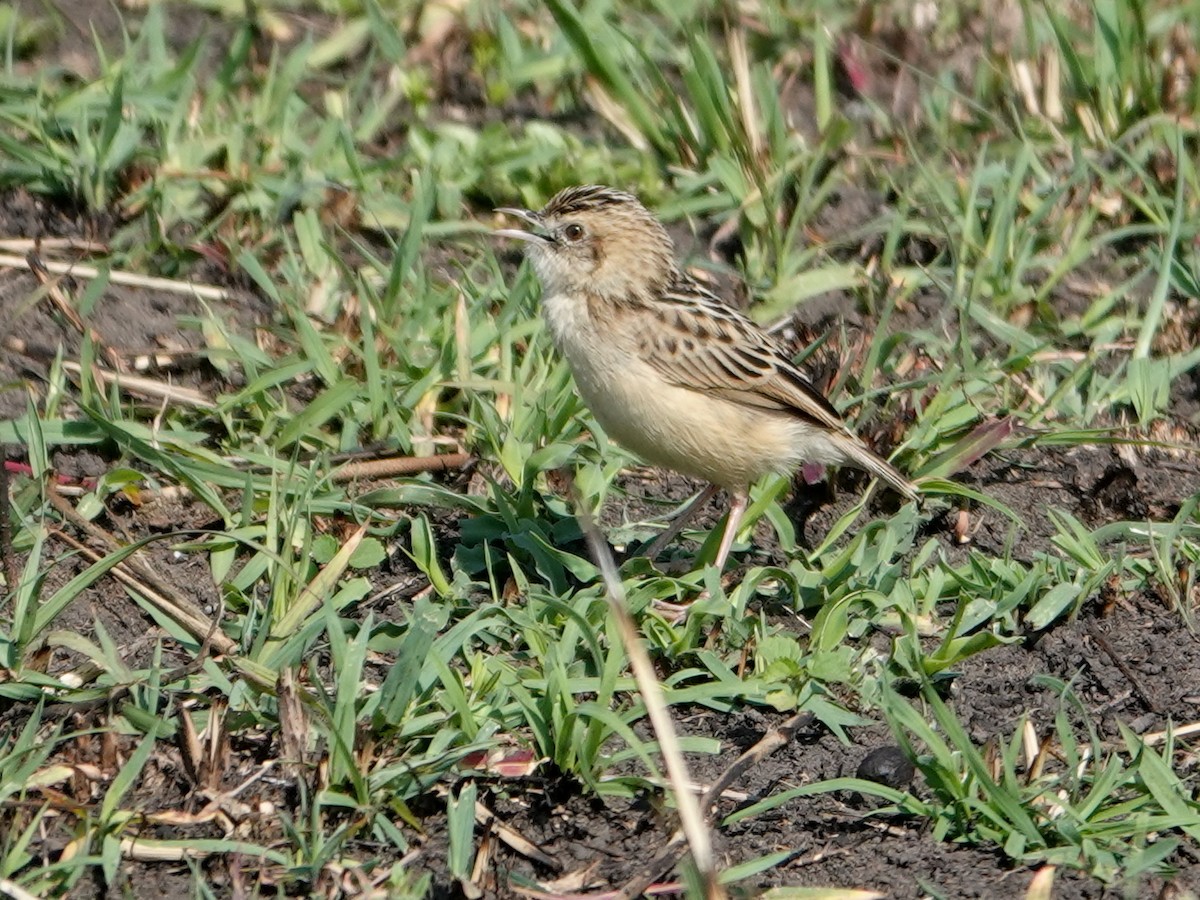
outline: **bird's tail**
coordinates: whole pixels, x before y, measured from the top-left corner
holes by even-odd
[[[878,478],[909,500],[919,501],[921,497],[919,488],[894,467],[856,439],[850,438],[845,443],[843,447],[846,453],[846,461]]]

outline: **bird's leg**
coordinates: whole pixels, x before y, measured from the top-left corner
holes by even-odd
[[[748,500],[748,492],[745,489],[731,492],[730,509],[715,563],[719,571],[723,569],[738,529],[746,511]],[[670,528],[655,543],[667,543],[662,539],[670,540],[682,527],[685,521],[692,517],[701,504],[715,494],[719,488],[710,486],[680,514]],[[690,604],[682,606],[655,599],[652,605],[658,611],[672,614],[671,624],[676,625],[682,623],[691,608]],[[695,601],[706,599],[710,593],[705,589],[696,597]]]
[[[644,553],[653,561],[663,550],[682,530],[696,514],[702,506],[718,492],[719,488],[714,485],[709,485],[684,509],[676,516],[666,530],[659,535],[650,545]]]
[[[715,563],[718,570],[722,571],[747,508],[748,500],[748,493],[745,489],[731,492],[730,508],[724,533],[718,551]]]

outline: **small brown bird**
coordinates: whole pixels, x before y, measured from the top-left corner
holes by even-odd
[[[723,568],[746,508],[749,486],[765,474],[791,474],[802,462],[854,465],[876,476],[910,500],[918,499],[917,487],[867,447],[847,427],[839,414],[764,330],[697,283],[676,262],[673,243],[662,224],[633,195],[603,186],[576,186],[561,191],[539,211],[505,208],[496,211],[522,219],[530,230],[502,229],[495,234],[529,243],[528,257],[543,286],[542,308],[555,344],[568,360],[581,395],[607,433],[648,462],[709,481],[711,485],[648,550],[652,557],[679,532],[692,513],[721,487],[731,494],[730,510],[715,563]]]

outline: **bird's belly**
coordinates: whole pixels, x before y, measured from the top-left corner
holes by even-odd
[[[801,460],[797,430],[807,428],[793,417],[745,407],[711,395],[666,383],[653,368],[634,356],[615,364],[594,358],[571,363],[580,394],[608,435],[651,464],[667,467],[731,489],[741,489],[769,472],[789,472]]]
[[[590,318],[586,304],[562,295],[546,296],[543,307],[555,344],[568,360],[581,396],[608,435],[646,461],[706,480],[728,489],[741,489],[768,473],[788,474],[803,461],[833,463],[845,457],[824,429],[806,423],[797,416],[738,404],[709,393],[672,385],[636,353],[622,348],[618,333],[600,332]]]

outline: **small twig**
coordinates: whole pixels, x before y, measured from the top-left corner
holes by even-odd
[[[202,639],[212,631],[212,644],[220,654],[229,654],[237,651],[237,643],[218,631],[213,631],[213,622],[190,600],[178,596],[178,589],[162,580],[134,555],[111,569],[112,574],[180,624],[196,639]],[[121,549],[121,544],[112,535],[80,516],[72,506],[53,489],[47,493],[51,503],[67,520],[98,540],[111,552]],[[102,555],[60,531],[59,536],[96,563],[102,559]]]
[[[696,515],[703,506],[721,490],[715,485],[709,485],[700,492],[682,511],[678,513],[663,532],[657,536],[654,540],[641,554],[654,561]]]
[[[1162,708],[1150,695],[1145,689],[1137,675],[1127,663],[1123,660],[1093,622],[1090,626],[1089,631],[1090,635],[1127,679],[1135,692],[1150,711],[1158,715],[1162,715]]]
[[[210,654],[213,643],[218,634],[218,627],[223,618],[225,610],[224,602],[222,602],[211,622],[209,630],[203,639],[200,647],[195,657],[190,661],[167,672],[163,677],[161,683],[168,684],[175,682],[199,673]]]
[[[15,595],[18,584],[18,573],[12,545],[11,518],[12,510],[9,474],[7,464],[6,445],[0,444],[0,561],[2,561],[6,587],[9,592]]]
[[[207,410],[217,409],[217,404],[201,392],[192,388],[184,387],[141,376],[106,369],[93,365],[91,371],[93,378],[106,384],[115,384],[120,390],[157,400],[166,400],[179,404]],[[64,370],[73,374],[82,375],[83,368],[80,364],[70,361],[65,361],[61,364]]]
[[[1141,739],[1143,744],[1150,746],[1165,742],[1168,737],[1179,739],[1193,736],[1200,733],[1200,721],[1185,725],[1181,725],[1163,731],[1146,734]]]
[[[480,900],[484,895],[483,885],[487,876],[493,854],[494,843],[490,832],[484,831],[480,838],[471,872],[468,878],[459,878],[459,888],[467,900]]]
[[[38,900],[37,896],[29,892],[19,885],[14,882],[7,879],[0,879],[0,896],[10,898],[13,900]]]
[[[476,458],[468,453],[448,453],[429,456],[413,457],[409,456],[375,460],[353,461],[333,470],[328,477],[336,484],[357,480],[367,481],[395,477],[405,477],[427,472],[437,472],[462,470],[474,463]],[[191,490],[185,485],[170,485],[157,489],[146,488],[142,492],[143,497],[177,499],[191,495]],[[269,473],[273,471],[266,465],[249,464],[239,457],[224,457],[225,461],[243,471]],[[59,484],[56,489],[60,497],[77,496],[84,488],[68,484]],[[79,520],[77,524],[102,540],[104,533],[91,523]],[[128,376],[122,375],[120,380],[123,385]],[[305,464],[311,460],[300,460]]]
[[[162,612],[174,620],[196,639],[202,639],[213,631],[217,621],[208,619],[190,600],[180,598],[173,600],[148,585],[142,577],[143,573],[139,572],[136,578],[123,563],[118,563],[111,568],[110,573],[125,585],[141,595]],[[94,562],[101,562],[104,556],[60,530],[55,530],[57,536]],[[222,655],[236,652],[237,643],[221,633],[215,633],[211,639]]]
[[[518,853],[537,862],[556,873],[562,872],[562,865],[555,859],[547,854],[510,827],[498,821],[494,813],[481,802],[477,800],[475,804],[475,821],[485,827],[491,827],[501,841]]]
[[[121,371],[144,372],[153,369],[159,372],[204,362],[209,359],[209,351],[204,348],[149,349],[141,348],[124,348],[118,352],[123,362]],[[58,356],[58,345],[36,344],[12,335],[4,335],[0,340],[0,347],[33,359],[52,363]]]
[[[124,365],[119,355],[109,348],[97,331],[84,321],[71,300],[67,297],[58,280],[52,278],[47,265],[36,250],[31,250],[26,257],[26,263],[30,271],[43,287],[53,303],[60,312],[80,334],[90,339],[114,368],[120,370]]]
[[[788,864],[790,868],[799,868],[820,863],[826,859],[848,855],[859,848],[845,848],[829,849],[828,845],[821,850],[816,851],[809,856],[790,860]],[[885,895],[873,893],[868,896],[856,895],[859,900],[870,900],[870,897],[880,898]]]
[[[780,748],[791,742],[797,732],[814,721],[814,713],[805,711],[794,715],[778,727],[767,733],[754,745],[739,756],[707,790],[702,800],[708,819],[715,817],[715,806],[721,795],[737,778]]]
[[[233,298],[229,291],[215,286],[141,275],[117,270],[107,270],[110,283],[189,295],[208,300],[227,301]],[[78,263],[65,263],[46,260],[43,264],[47,272],[59,275],[68,275],[84,279],[93,279],[100,276],[100,270],[94,267]],[[27,269],[28,265],[24,257],[0,254],[0,267]]]
[[[706,790],[700,802],[707,825],[715,819],[716,805],[725,791],[737,778],[778,749],[790,742],[798,730],[814,720],[811,712],[803,712],[793,716],[777,728],[769,732],[750,748],[741,754]],[[686,841],[682,831],[677,831],[668,842],[640,872],[628,880],[617,895],[617,900],[631,900],[642,895],[650,885],[664,877],[675,866],[686,847]]]
[[[70,237],[56,238],[45,237],[41,238],[14,238],[0,239],[0,250],[15,253],[27,253],[33,250],[70,250],[101,253],[108,251],[108,246],[104,244]]]
[[[704,896],[712,900],[727,896],[717,879],[709,832],[696,797],[687,787],[690,779],[676,732],[651,661],[627,607],[621,582],[609,547],[571,483],[580,525],[604,581],[606,597],[630,661],[634,677],[646,705],[648,715],[659,743],[668,776],[672,784],[682,829],[695,866],[704,884]]]
[[[195,847],[166,846],[159,842],[139,843],[139,838],[122,838],[118,844],[121,857],[137,861],[154,862],[181,862],[187,860],[202,860],[212,855],[212,851]]]
[[[46,265],[35,250],[31,250],[25,257],[25,262],[29,270],[45,289],[46,293],[59,311],[81,335],[88,335],[90,330],[63,291],[58,281],[50,277],[50,273]]]
[[[331,480],[336,483],[358,480],[369,480],[407,476],[427,472],[449,471],[463,468],[473,460],[472,454],[460,452],[425,456],[410,456],[349,462],[332,471],[330,475]]]
[[[181,368],[207,362],[210,358],[209,350],[205,348],[148,349],[124,348],[121,353],[127,361],[128,368],[135,372],[144,372],[153,369],[161,373],[168,370]]]

